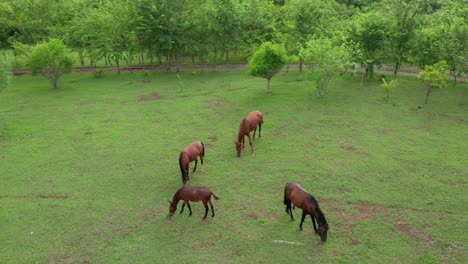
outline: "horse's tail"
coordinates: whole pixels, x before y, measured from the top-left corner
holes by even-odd
[[[202,146],[202,157],[206,156],[205,155],[205,148],[204,143],[200,141],[200,142]]]
[[[179,156],[179,164],[182,176],[182,180],[184,183],[187,175],[187,172],[185,168],[184,167],[183,160],[183,156],[184,152],[182,151]]]
[[[217,196],[212,192],[212,196],[216,199],[214,200],[219,200],[219,197]]]

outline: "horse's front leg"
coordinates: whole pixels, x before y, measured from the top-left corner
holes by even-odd
[[[303,230],[302,227],[303,223],[305,219],[306,214],[305,210],[303,210],[302,215],[302,216],[300,224],[300,230],[302,231]]]
[[[198,160],[196,157],[195,161],[195,165],[193,171],[194,172],[195,172],[197,167]]]
[[[248,135],[249,142],[251,149],[253,155],[254,153],[253,144],[252,143],[252,139],[250,133]]]
[[[190,213],[189,214],[190,217],[192,214],[191,206],[190,205],[188,200],[186,203]]]
[[[257,129],[256,127],[254,130],[253,136],[253,140],[255,140],[255,136]]]
[[[311,217],[314,229],[315,233],[317,233],[317,229],[316,224],[315,217],[311,215]]]
[[[186,202],[182,203],[182,207],[180,213],[180,214],[184,211],[185,203]]]

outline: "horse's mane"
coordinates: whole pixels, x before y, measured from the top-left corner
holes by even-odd
[[[182,188],[180,188],[174,195],[172,199],[172,203],[179,203],[177,202],[181,199],[179,198],[178,198],[180,193],[182,190]]]
[[[308,199],[314,204],[315,208],[315,212],[319,222],[325,225],[329,225],[328,224],[322,211],[321,210],[317,201],[313,196],[309,194],[309,195]]]
[[[247,123],[247,118],[244,118],[241,122],[239,127],[238,136],[238,141],[240,141],[245,134],[244,131],[245,131],[245,127]]]

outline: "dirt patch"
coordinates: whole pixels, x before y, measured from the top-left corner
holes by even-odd
[[[359,243],[359,241],[355,239],[352,240],[348,243],[353,246],[360,244]]]
[[[218,141],[218,138],[216,136],[212,136],[207,138],[211,141],[209,142],[214,142]]]
[[[205,249],[212,247],[214,245],[213,241],[209,240],[208,240],[206,241],[205,241],[200,244],[200,248]]]
[[[355,150],[355,148],[351,146],[340,146],[340,148],[342,148],[344,150],[351,152]]]
[[[145,79],[144,81],[143,79],[143,83],[150,83],[152,81],[150,80]]]
[[[427,231],[419,232],[414,228],[400,221],[396,223],[396,230],[403,234],[418,242],[424,242],[430,244],[430,245],[434,243],[434,239],[433,238]]]
[[[368,204],[357,204],[356,207],[360,212],[360,214],[352,216],[352,220],[361,221],[367,220],[370,219],[374,219],[377,213],[384,213],[386,212],[391,208],[387,207],[378,205]]]
[[[155,92],[148,95],[142,96],[137,100],[141,102],[153,100],[158,100],[163,99],[165,98],[158,93]]]
[[[248,214],[250,218],[251,217],[253,219],[258,219],[258,214],[255,213],[255,212],[251,212]]]
[[[459,118],[456,119],[457,124],[464,124],[468,123],[468,121],[464,120],[464,119],[459,117]]]
[[[327,200],[318,198],[319,203],[325,205],[326,206],[330,206],[330,204]]]
[[[55,200],[64,200],[69,198],[69,197],[65,195],[61,196],[63,195],[44,195],[42,194],[38,196],[40,199]]]

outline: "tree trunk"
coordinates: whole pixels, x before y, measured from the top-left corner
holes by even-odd
[[[81,71],[84,66],[84,58],[83,51],[80,47],[79,52],[79,57],[80,65]]]
[[[229,48],[226,48],[226,62],[225,60],[227,66],[229,63]]]
[[[425,104],[428,104],[428,99],[432,91],[432,88],[430,87],[429,86],[426,93]]]
[[[373,63],[368,63],[366,69],[366,71],[368,79],[372,79],[374,74],[374,70],[373,65],[374,67]]]
[[[51,80],[54,89],[58,89],[58,76],[53,76]]]
[[[401,65],[400,64],[398,61],[395,65],[394,72],[394,78],[396,78]]]
[[[299,66],[300,72],[302,72],[303,68],[303,61],[301,58]]]
[[[180,57],[178,52],[176,50],[175,54],[176,70],[177,73],[181,72],[180,71]]]
[[[270,96],[272,95],[270,87],[270,82],[271,78],[267,78],[267,95]]]
[[[118,58],[116,61],[118,74],[120,74],[120,61]]]
[[[171,64],[171,59],[170,52],[167,52],[166,59],[166,64],[167,62],[166,68],[166,72],[170,72],[171,68],[170,62]]]

